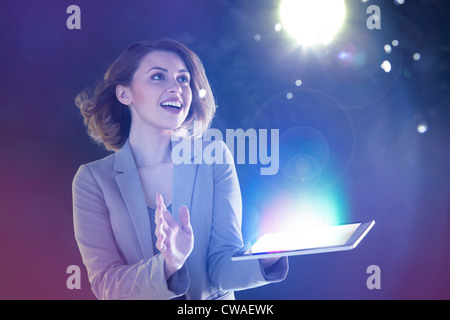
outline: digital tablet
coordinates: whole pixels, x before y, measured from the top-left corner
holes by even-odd
[[[232,256],[231,260],[244,260],[297,255],[301,255],[341,251],[354,249],[370,230],[376,222],[372,219],[371,221],[359,222],[329,226],[317,228],[308,228],[300,229],[294,233],[267,233],[260,236],[246,245]]]

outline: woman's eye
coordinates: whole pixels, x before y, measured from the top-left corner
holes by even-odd
[[[151,77],[151,79],[156,80],[164,80],[164,78],[163,74],[159,73],[156,74]]]
[[[178,79],[179,82],[189,82],[189,77],[185,76],[180,76]]]

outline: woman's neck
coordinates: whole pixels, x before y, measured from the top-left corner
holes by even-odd
[[[171,161],[171,131],[164,131],[151,128],[144,130],[133,130],[133,126],[132,126],[129,137],[129,141],[137,167],[149,166],[153,166]]]

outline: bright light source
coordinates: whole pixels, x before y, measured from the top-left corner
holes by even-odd
[[[335,35],[341,28],[344,22],[346,14],[345,0],[282,0],[280,7],[280,13],[284,29],[302,45],[310,45],[318,43],[329,44]]]
[[[308,228],[320,228],[341,223],[346,217],[347,210],[345,201],[341,194],[337,192],[329,193],[328,192],[288,193],[284,192],[276,195],[266,195],[266,199],[261,212],[262,219],[257,230],[257,234],[277,232],[296,233],[299,229]]]

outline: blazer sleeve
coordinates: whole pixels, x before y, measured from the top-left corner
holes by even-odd
[[[164,261],[163,256],[159,254],[149,259],[144,259],[130,265],[126,264],[117,247],[111,225],[108,211],[102,190],[99,186],[87,165],[82,165],[74,177],[72,188],[73,200],[73,213],[75,237],[84,263],[86,267],[93,292],[98,299],[169,299],[184,294],[189,286],[189,278],[186,264],[177,273],[177,288],[172,291],[168,288],[164,273]]]
[[[214,284],[222,290],[241,290],[256,287],[267,284],[271,282],[277,282],[282,280],[286,277],[288,269],[288,261],[286,257],[281,259],[269,269],[265,270],[260,266],[259,260],[235,261],[231,261],[231,256],[243,246],[241,230],[242,216],[242,204],[240,188],[234,163],[231,153],[225,144],[220,140],[225,159],[224,164],[213,164],[214,178],[212,227],[210,245],[208,253],[208,270],[210,278]]]

